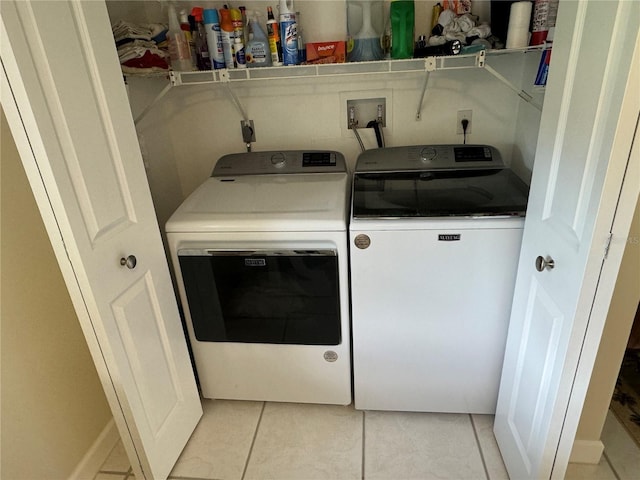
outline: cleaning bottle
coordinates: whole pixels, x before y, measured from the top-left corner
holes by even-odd
[[[297,44],[298,56],[297,63],[302,64],[306,62],[306,46],[303,37],[301,18],[300,12],[296,12],[297,40]]]
[[[258,21],[258,13],[254,11],[249,14],[250,29],[252,33],[251,38],[246,46],[246,60],[247,66],[251,68],[256,67],[271,66],[272,64],[271,53],[269,45],[269,41],[266,34],[263,30]]]
[[[372,61],[384,59],[384,53],[381,44],[380,37],[374,29],[372,25],[371,16],[371,2],[364,0],[365,1],[351,2],[356,6],[360,6],[362,11],[362,26],[358,33],[353,36],[353,47],[348,56],[348,61],[352,62],[363,61]]]
[[[192,20],[195,28],[195,20],[191,16],[187,14],[187,11],[183,9],[179,12],[180,14],[180,28],[184,33],[190,48],[191,60],[192,64],[195,65],[197,64],[197,59],[195,45],[192,34]]]
[[[203,12],[203,19],[206,33],[208,49],[213,69],[220,69],[225,68],[225,63],[218,12],[216,9],[205,9]]]
[[[267,24],[266,22],[270,51],[271,55],[272,65],[277,66],[282,65],[282,53],[280,36],[279,25],[275,19],[270,5],[267,9]]]
[[[240,9],[232,8],[230,10],[231,19],[233,27],[234,34],[234,38],[240,38],[243,45],[246,45],[245,40],[245,27],[243,15]],[[235,45],[235,39],[234,42]]]
[[[211,70],[212,66],[209,52],[203,20],[203,7],[193,7],[191,14],[194,16],[196,23],[196,29],[194,32],[194,41],[196,50],[197,64],[198,70]]]
[[[283,65],[296,65],[298,62],[297,28],[295,12],[293,5],[293,0],[280,0],[280,11],[279,15],[280,25],[280,35],[282,44],[283,60]]]
[[[239,6],[238,9],[240,10],[241,14],[243,29],[243,42],[245,46],[248,45],[249,40],[251,39],[250,34],[251,36],[251,30],[248,17],[247,18],[246,7],[244,6]]]
[[[235,68],[247,68],[246,61],[245,49],[242,37],[239,36],[234,38],[234,54]]]
[[[391,57],[394,59],[401,59],[412,58],[414,47],[414,28],[415,8],[413,0],[392,0],[390,6],[391,28]]]
[[[169,24],[169,29],[167,36],[172,69],[178,71],[189,71],[193,70],[193,65],[191,61],[191,53],[185,32],[181,30],[175,8],[171,3],[168,8]]]
[[[233,25],[231,19],[231,13],[229,9],[225,8],[220,10],[220,24],[222,43],[225,65],[227,69],[234,69],[234,55],[233,50],[234,36]]]

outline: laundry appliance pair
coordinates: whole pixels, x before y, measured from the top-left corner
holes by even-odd
[[[203,397],[215,398],[341,404],[351,404],[352,380],[356,409],[488,413],[494,412],[527,197],[527,186],[504,165],[496,148],[474,145],[428,145],[368,150],[359,156],[351,183],[342,154],[330,151],[289,151],[244,153],[224,156],[217,162],[211,177],[184,202],[167,223],[167,235]]]

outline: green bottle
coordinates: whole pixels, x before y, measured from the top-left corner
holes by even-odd
[[[404,59],[413,57],[414,45],[414,27],[415,9],[413,0],[392,0],[390,7],[391,29],[391,58],[396,59]]]

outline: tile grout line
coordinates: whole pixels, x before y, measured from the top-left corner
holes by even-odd
[[[362,450],[361,471],[361,480],[365,480],[365,416],[366,412],[362,410]]]
[[[175,476],[170,476],[169,475],[168,480],[223,480],[223,479],[198,477]]]
[[[198,477],[177,476],[170,476],[169,475],[168,480],[223,480],[223,479]]]
[[[129,475],[130,472],[128,470],[126,471],[106,470],[99,470],[96,474],[96,475],[102,473],[112,475],[125,475],[123,476]]]
[[[621,478],[613,464],[609,458],[605,449],[604,451],[603,449],[603,455],[605,459],[612,471],[614,475],[617,480],[621,480]]]
[[[487,480],[490,480],[490,476],[488,470],[484,456],[483,450],[479,438],[474,420],[472,414],[468,414],[470,419],[474,435],[476,442],[480,455],[483,467]]]
[[[263,402],[263,403],[256,427],[254,433],[247,457],[243,471],[241,476],[241,480],[244,480],[253,449],[258,432],[266,405],[267,401]]]

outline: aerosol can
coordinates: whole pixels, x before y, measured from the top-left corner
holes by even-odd
[[[279,14],[280,28],[280,34],[282,46],[283,65],[296,65],[298,62],[298,46],[297,25],[295,11],[293,5],[293,0],[280,0]]]

